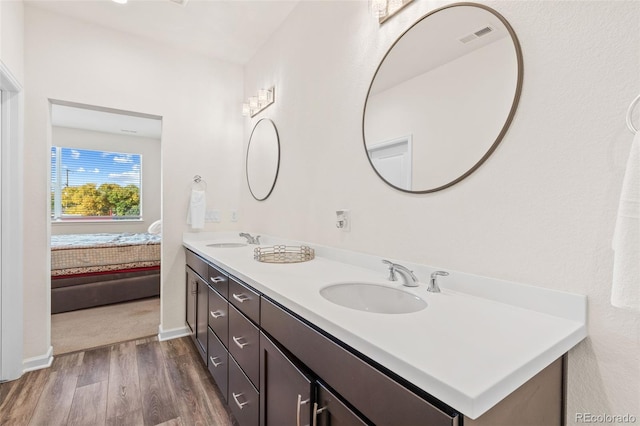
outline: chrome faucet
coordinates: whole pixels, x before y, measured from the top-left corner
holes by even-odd
[[[250,244],[256,244],[254,245],[260,244],[259,237],[260,239],[260,235],[258,235],[254,237],[247,233],[240,233],[239,235],[240,237],[244,237],[247,239],[247,243]]]
[[[431,274],[430,279],[429,288],[428,286],[427,291],[436,293],[441,291],[438,285],[437,281],[437,277],[440,276],[448,276],[449,274],[448,272],[442,271],[436,271]]]
[[[389,273],[388,280],[393,281],[397,281],[397,273],[402,277],[404,286],[413,287],[417,287],[419,279],[415,276],[413,272],[403,265],[397,264],[387,260],[382,260],[383,263],[389,265]]]

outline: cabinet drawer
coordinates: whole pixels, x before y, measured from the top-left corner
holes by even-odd
[[[209,288],[208,301],[208,326],[214,331],[216,335],[224,345],[224,346],[228,348],[228,311],[229,309],[227,300],[224,298],[213,289]]]
[[[208,355],[207,366],[209,371],[225,399],[226,401],[228,397],[228,363],[229,357],[226,349],[221,342],[215,335],[212,330],[209,329],[208,346]]]
[[[186,250],[186,264],[192,268],[199,276],[205,280],[205,281],[209,279],[208,276],[208,270],[209,266],[204,260],[194,253],[189,250]]]
[[[263,297],[261,312],[261,327],[274,338],[373,423],[378,424],[410,425],[427,424],[431,426],[454,426],[458,424],[459,415],[454,411],[446,412],[419,396],[354,354],[347,350],[299,319]]]
[[[229,406],[237,421],[240,426],[258,426],[259,422],[259,394],[232,357],[229,357],[229,383],[228,396]]]
[[[254,385],[259,389],[259,329],[238,311],[233,306],[229,306],[229,351]]]
[[[260,316],[260,294],[249,288],[232,277],[229,277],[229,294],[228,298],[230,302],[251,320],[259,324]]]
[[[217,290],[223,297],[228,298],[228,277],[226,273],[214,266],[208,264],[208,284]]]

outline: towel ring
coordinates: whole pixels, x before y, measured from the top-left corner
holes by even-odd
[[[638,133],[638,129],[633,125],[632,118],[633,111],[635,107],[640,101],[640,95],[638,95],[631,103],[629,107],[627,112],[626,119],[627,126],[631,132],[635,134]]]
[[[200,175],[195,175],[193,179],[193,188],[199,189],[202,190],[206,190],[207,188],[207,182],[202,179]]]

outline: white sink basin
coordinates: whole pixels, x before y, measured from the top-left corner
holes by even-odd
[[[341,283],[328,286],[320,290],[321,296],[334,303],[352,309],[376,313],[395,314],[417,312],[427,307],[427,303],[419,297],[407,292],[398,289],[376,284],[366,283]]]
[[[232,248],[243,247],[247,245],[247,243],[235,242],[218,242],[220,243],[215,243],[207,244],[207,247],[222,248]]]

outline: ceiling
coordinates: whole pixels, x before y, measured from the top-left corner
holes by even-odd
[[[189,0],[183,4],[176,3],[184,0],[129,0],[127,4],[118,4],[110,0],[25,0],[25,3],[84,21],[202,54],[225,61],[238,64],[245,64],[278,28],[300,0]]]

